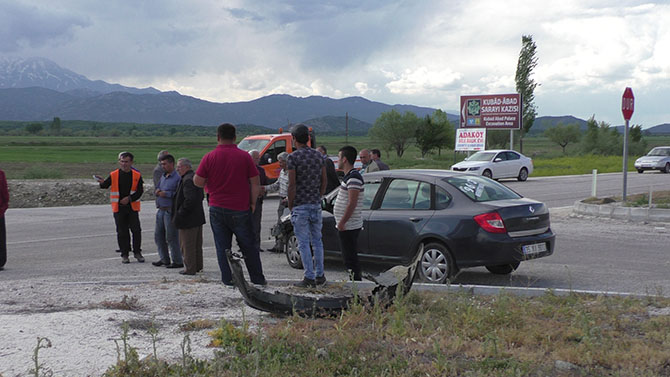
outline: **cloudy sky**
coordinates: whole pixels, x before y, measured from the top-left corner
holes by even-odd
[[[359,96],[390,104],[415,104],[456,112],[460,95],[508,93],[515,91],[514,75],[523,35],[532,35],[537,45],[538,64],[533,78],[540,84],[535,92],[539,115],[572,115],[585,119],[592,116],[615,125],[623,124],[620,100],[625,87],[632,86],[636,100],[632,124],[641,124],[645,128],[670,121],[670,32],[670,1],[563,0],[559,1],[483,0],[456,1],[422,0],[218,0],[117,0],[0,0],[0,55],[11,57],[46,57],[64,67],[94,79],[131,86],[170,90],[216,102],[248,101],[269,94],[283,93],[299,96],[321,95],[336,98]]]

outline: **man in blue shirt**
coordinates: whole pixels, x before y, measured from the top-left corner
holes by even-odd
[[[156,216],[155,241],[160,260],[152,263],[155,266],[165,266],[168,268],[183,268],[183,263],[177,229],[171,220],[172,208],[172,200],[176,192],[181,179],[174,168],[175,161],[173,155],[167,154],[160,158],[160,163],[165,172],[161,177],[158,185],[155,190],[157,211]]]

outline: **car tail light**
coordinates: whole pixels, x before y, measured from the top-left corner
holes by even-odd
[[[490,212],[475,216],[474,219],[485,231],[492,233],[506,233],[506,229],[503,220],[497,212]]]

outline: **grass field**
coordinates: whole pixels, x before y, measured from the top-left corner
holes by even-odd
[[[0,142],[0,166],[10,179],[54,178],[86,178],[93,174],[103,175],[117,167],[117,156],[120,151],[131,151],[135,156],[135,166],[143,172],[151,171],[155,165],[157,152],[167,148],[176,158],[187,157],[197,165],[203,155],[215,147],[216,138],[199,136],[187,137],[71,137],[35,136],[3,136]],[[542,137],[529,137],[524,140],[524,149],[523,153],[533,158],[535,170],[532,176],[546,176],[576,174],[587,174],[596,168],[600,173],[621,171],[622,156],[582,156],[572,154],[578,146],[570,144],[567,149],[568,155],[564,156],[559,146]],[[397,157],[394,151],[383,151],[383,160],[394,169],[403,168],[426,168],[449,169],[451,165],[462,160],[467,155],[449,150],[429,154],[422,159],[418,147],[411,145],[402,157]],[[368,137],[351,137],[347,140],[343,137],[317,136],[317,143],[325,145],[331,155],[336,154],[338,149],[345,144],[352,145],[358,149],[367,148],[379,148],[378,143]],[[647,137],[649,148],[659,145],[670,145],[670,137]],[[635,158],[630,157],[628,169],[632,171]],[[519,150],[518,144],[514,149]]]

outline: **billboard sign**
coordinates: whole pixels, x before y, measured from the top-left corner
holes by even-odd
[[[520,93],[514,94],[480,95],[460,96],[460,128],[475,128],[498,129],[507,130],[512,129],[517,130],[521,128],[522,118],[522,106]]]
[[[472,128],[468,129],[464,128],[460,128],[456,130],[456,138],[455,151],[476,151],[485,150],[486,132],[486,128]]]

